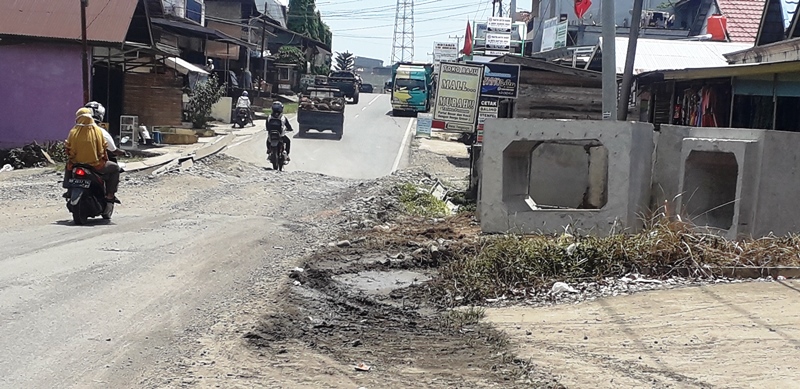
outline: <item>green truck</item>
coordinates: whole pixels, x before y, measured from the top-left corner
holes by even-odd
[[[429,112],[431,107],[431,100],[433,97],[433,84],[434,68],[432,64],[414,63],[410,63],[401,62],[393,65],[392,74],[392,111],[394,116],[400,116],[400,114],[407,113],[415,114],[419,112]]]

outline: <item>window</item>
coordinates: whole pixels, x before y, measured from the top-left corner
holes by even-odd
[[[395,90],[420,91],[425,89],[425,83],[423,80],[409,79],[399,79],[399,78],[395,80]]]
[[[290,80],[290,70],[291,69],[283,67],[285,68],[279,68],[279,80],[283,81],[287,81]]]

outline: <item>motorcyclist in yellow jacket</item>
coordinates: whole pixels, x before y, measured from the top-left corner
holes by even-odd
[[[111,201],[116,201],[115,194],[118,188],[120,172],[117,164],[108,160],[107,150],[108,146],[101,130],[95,123],[92,110],[88,108],[82,108],[76,112],[76,124],[71,130],[65,144],[68,157],[64,182],[65,187],[71,176],[74,165],[79,164],[91,166],[99,174],[104,175],[106,187],[106,198]]]

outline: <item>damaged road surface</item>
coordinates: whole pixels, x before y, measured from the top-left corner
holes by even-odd
[[[319,239],[324,239],[338,222],[339,204],[350,194],[357,183],[308,173],[278,174],[225,157],[212,157],[184,172],[151,179],[144,175],[125,176],[119,195],[123,202],[110,222],[92,221],[85,227],[74,226],[61,198],[60,173],[49,169],[14,171],[0,178],[0,300],[0,388],[104,387],[111,388],[160,386],[173,382],[164,373],[197,347],[196,336],[209,330],[220,317],[257,293],[264,296],[277,289],[293,266],[293,256],[301,255]]]

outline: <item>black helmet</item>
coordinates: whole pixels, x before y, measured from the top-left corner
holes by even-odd
[[[276,114],[282,114],[284,109],[284,105],[280,102],[279,101],[275,101],[272,105],[272,112]]]
[[[102,122],[104,118],[105,114],[105,109],[101,103],[94,101],[90,101],[92,102],[87,103],[84,107],[92,110],[92,116],[96,122]]]

